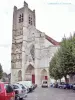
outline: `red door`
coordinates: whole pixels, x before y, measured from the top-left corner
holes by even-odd
[[[33,73],[32,78],[32,83],[35,84],[35,75]]]
[[[48,78],[49,77],[45,76],[45,80],[48,80]]]

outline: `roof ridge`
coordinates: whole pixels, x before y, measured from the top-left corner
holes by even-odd
[[[45,35],[46,39],[54,45],[60,45],[60,42],[58,42],[47,35]]]

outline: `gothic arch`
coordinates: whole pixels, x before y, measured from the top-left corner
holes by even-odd
[[[25,71],[25,80],[32,81],[32,83],[35,83],[35,68],[30,64]],[[33,78],[34,78],[34,79],[33,80]]]
[[[18,72],[18,81],[22,81],[22,71],[20,69]]]
[[[47,73],[46,69],[43,69],[41,72],[41,81],[47,79]]]
[[[29,65],[28,66],[26,70],[25,73],[32,74],[34,74],[34,68],[31,64]]]

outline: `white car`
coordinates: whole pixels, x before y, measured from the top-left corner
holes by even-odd
[[[28,87],[30,93],[33,89],[33,86],[31,81],[18,81],[20,82],[16,82],[22,84]]]
[[[42,87],[48,87],[48,81],[47,80],[43,80],[42,83]]]
[[[20,83],[16,83],[22,85],[25,87],[26,91],[26,93],[29,93],[29,87],[28,87],[24,84]]]
[[[26,90],[22,84],[14,84],[12,85],[15,92],[15,99],[20,100],[21,100],[26,97],[27,97],[27,95]]]

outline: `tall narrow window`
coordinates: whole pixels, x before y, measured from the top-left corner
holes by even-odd
[[[23,14],[24,13],[20,14],[19,19],[19,23],[23,22]]]
[[[23,14],[22,12],[21,21],[22,23],[23,21]]]
[[[21,14],[19,17],[19,24],[21,21]]]
[[[32,25],[32,17],[29,16],[29,24]]]
[[[35,55],[34,57],[35,53],[35,49],[34,45],[32,45],[30,51],[33,61],[35,60]]]
[[[31,26],[32,24],[32,16],[31,18]]]
[[[31,20],[31,24],[32,26],[32,22]]]

